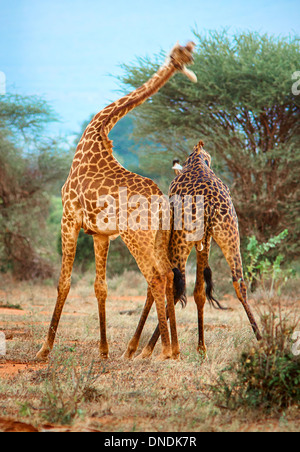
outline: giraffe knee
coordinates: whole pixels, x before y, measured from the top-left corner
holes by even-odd
[[[67,277],[69,278],[63,278],[63,279],[59,281],[59,283],[57,287],[58,296],[63,296],[66,294],[68,294],[71,286],[71,277]]]
[[[202,304],[205,304],[206,299],[205,292],[205,288],[203,283],[200,287],[200,285],[198,286],[196,285],[194,289],[193,295],[196,302],[198,302]]]
[[[203,290],[197,290],[195,286],[194,295],[194,300],[196,304],[198,311],[203,311],[204,305],[205,307],[206,299],[205,292],[203,286]]]
[[[164,284],[166,284],[167,279],[164,275],[160,274],[155,274],[157,275],[153,276],[149,283],[149,285],[151,288],[152,289],[157,289],[155,288],[160,287]]]
[[[97,298],[106,298],[107,296],[107,284],[105,280],[101,280],[97,279],[96,278],[94,286],[95,292]]]

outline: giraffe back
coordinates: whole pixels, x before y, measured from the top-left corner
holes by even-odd
[[[204,228],[205,234],[210,228],[213,236],[213,228],[220,226],[224,227],[224,224],[238,223],[236,212],[231,197],[229,189],[214,173],[210,166],[211,159],[208,153],[202,149],[202,146],[195,146],[193,153],[188,158],[184,164],[181,172],[171,183],[169,191],[169,196],[179,195],[182,199],[186,196],[203,196],[204,208]]]

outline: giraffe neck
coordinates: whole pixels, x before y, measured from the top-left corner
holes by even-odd
[[[85,132],[84,137],[91,132],[97,132],[98,136],[108,151],[112,152],[112,142],[109,140],[108,135],[116,123],[123,117],[132,110],[143,103],[160,89],[172,76],[176,70],[172,64],[165,64],[145,83],[140,87],[122,98],[106,107],[92,119]]]

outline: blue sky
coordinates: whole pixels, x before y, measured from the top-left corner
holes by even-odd
[[[229,26],[231,32],[250,30],[277,35],[300,34],[300,15],[299,0],[254,0],[250,1],[222,0],[207,1],[201,0],[153,0],[146,2],[142,0],[7,0],[0,0],[0,71],[5,72],[7,91],[28,95],[34,94],[44,97],[59,115],[61,122],[52,128],[52,132],[71,135],[78,132],[83,121],[119,97],[118,91],[120,87],[114,76],[121,74],[120,63],[133,63],[137,56],[150,56],[159,53],[161,49],[168,51],[178,39],[182,44],[194,37],[191,30],[196,27],[198,31],[218,30]]]

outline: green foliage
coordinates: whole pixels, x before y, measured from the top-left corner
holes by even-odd
[[[138,271],[138,267],[135,260],[124,243],[119,236],[117,239],[111,242],[110,247],[107,265],[107,273],[108,277],[112,277],[116,275],[120,275],[124,273],[124,271]]]
[[[121,275],[126,270],[138,270],[137,264],[120,237],[115,240],[110,242],[109,254],[107,264],[107,273],[108,277],[112,277],[116,275]],[[76,251],[75,266],[81,272],[85,272],[93,265],[95,260],[94,255],[93,237],[86,234],[81,230],[78,238]],[[57,196],[53,196],[51,199],[49,214],[47,221],[48,228],[56,238],[56,245],[52,246],[54,251],[55,247],[58,255],[62,255],[61,233],[60,228],[62,213],[62,205],[61,198]]]
[[[130,271],[130,270],[137,271],[138,267],[134,259],[119,236],[116,240],[110,242],[110,246],[107,264],[107,276],[110,277],[123,274],[125,270]],[[93,240],[92,236],[85,234],[83,230],[81,230],[78,237],[75,261],[75,266],[82,272],[86,272],[94,263],[94,253]],[[58,235],[57,250],[60,255],[62,254],[61,247],[61,235],[59,231]]]
[[[164,148],[164,155],[158,147],[147,148],[145,155],[141,154],[140,161],[150,165],[154,162],[159,175],[163,158],[170,167],[174,157],[185,159],[199,139],[203,139],[207,150],[212,154],[214,170],[230,185],[240,224],[242,235],[247,236],[255,235],[261,243],[285,229],[289,230],[289,239],[280,245],[280,250],[291,259],[299,255],[300,234],[299,209],[300,190],[298,180],[298,171],[300,160],[300,97],[292,93],[292,74],[299,68],[300,50],[298,36],[276,37],[250,32],[231,35],[226,31],[208,33],[204,35],[195,32],[196,51],[194,69],[199,81],[194,85],[181,74],[177,74],[152,98],[133,112],[135,119],[134,135],[137,139],[146,138]],[[121,80],[128,91],[128,86],[138,87],[155,72],[164,59],[162,54],[153,59],[139,59],[134,66],[123,65],[124,75]]]
[[[218,402],[231,409],[235,409],[239,407],[246,407],[254,409],[260,409],[273,412],[278,412],[290,406],[300,404],[300,369],[299,356],[294,356],[291,350],[292,346],[291,339],[297,323],[291,324],[291,319],[284,318],[280,309],[277,314],[271,306],[269,311],[261,316],[263,331],[263,339],[257,345],[242,352],[237,361],[232,364],[220,373],[216,383],[211,389]]]
[[[60,229],[61,222],[63,210],[61,197],[59,196],[52,196],[50,200],[49,213],[47,220],[47,223],[49,227],[53,229],[56,233],[57,234]]]
[[[14,142],[24,141],[28,144],[32,141],[36,141],[38,137],[40,139],[46,124],[57,120],[55,114],[50,106],[42,99],[36,96],[25,96],[8,94],[0,97],[0,130],[5,132]]]
[[[46,138],[42,132],[48,122],[54,120],[52,111],[45,102],[34,97],[8,96],[0,96],[0,271],[6,271],[11,270],[18,279],[46,278],[51,276],[52,272],[51,266],[46,258],[48,251],[47,247],[48,241],[44,239],[47,234],[46,221],[51,193],[57,193],[61,184],[69,169],[70,159],[68,151],[64,149],[62,143],[54,139]]]
[[[277,254],[271,257],[267,257],[270,250],[278,249],[278,247],[288,236],[288,230],[284,230],[277,236],[271,238],[265,243],[259,244],[257,239],[254,235],[248,239],[246,258],[245,276],[252,286],[258,283],[262,286],[265,291],[267,291],[267,283],[270,282],[269,294],[271,298],[274,294],[274,289],[279,295],[283,285],[287,283],[289,278],[293,273],[293,269],[285,270],[281,267],[286,257],[282,254]]]
[[[138,168],[139,164],[139,149],[140,145],[135,142],[132,137],[134,126],[132,115],[128,114],[119,121],[116,124],[110,133],[109,137],[113,142],[114,151],[114,155],[120,163],[130,170],[134,171]],[[73,149],[74,153],[84,131],[89,123],[92,119],[94,115],[92,115],[89,119],[82,124],[81,130],[77,135],[74,141]]]
[[[113,139],[114,153],[119,161],[123,165],[130,170],[138,167],[139,163],[138,152],[138,147],[135,142],[131,137],[134,127],[133,123],[133,119],[129,114],[116,123],[109,136],[112,141]]]
[[[90,400],[92,399],[97,400],[97,396],[99,397],[98,391],[94,388],[94,384],[99,375],[94,372],[93,365],[93,361],[87,370],[79,368],[72,355],[67,359],[64,358],[65,353],[56,352],[56,356],[51,361],[48,368],[45,381],[45,395],[41,403],[40,410],[44,419],[52,423],[58,423],[64,425],[72,424],[75,418],[82,415],[83,413],[80,407],[82,403],[85,399]],[[67,351],[70,355],[70,350]]]

